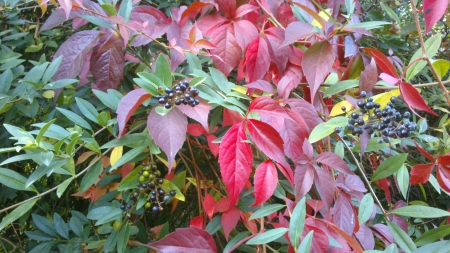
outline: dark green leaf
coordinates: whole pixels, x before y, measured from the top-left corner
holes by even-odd
[[[21,191],[32,191],[37,192],[37,189],[32,185],[31,185],[27,188],[25,187],[27,179],[23,176],[15,171],[0,167],[0,183],[8,187]]]
[[[117,252],[120,253],[121,253],[125,252],[130,234],[130,227],[128,222],[126,222],[121,229],[119,233],[119,239],[117,243]]]
[[[63,57],[61,54],[60,56],[53,60],[46,70],[42,78],[42,83],[45,84],[49,82],[58,69]]]
[[[154,63],[156,65],[154,74],[162,81],[165,87],[171,87],[172,85],[172,75],[169,62],[167,60],[164,56],[163,54],[159,54],[159,55]]]
[[[52,172],[58,168],[60,168],[65,165],[68,161],[68,159],[63,159],[55,158],[51,163],[49,166],[43,165],[39,166],[30,176],[27,181],[25,187],[28,187],[36,181],[40,179],[41,177],[47,173],[51,173]]]
[[[56,195],[57,193],[58,198],[60,198],[70,184],[74,178],[75,177],[72,177],[67,179],[62,183],[61,183],[57,189]]]
[[[88,129],[92,131],[92,129],[88,122],[85,121],[85,120],[75,113],[65,109],[61,108],[55,108],[59,111],[64,115],[70,120],[76,124],[86,129]]]
[[[96,249],[104,245],[106,241],[107,240],[101,240],[99,241],[94,241],[89,243],[85,248],[86,249]]]
[[[37,229],[53,237],[57,237],[58,236],[56,231],[54,228],[54,226],[51,221],[47,219],[47,218],[33,213],[32,215],[33,221],[35,224]]]
[[[345,80],[336,83],[330,86],[325,92],[324,97],[328,97],[336,94],[342,91],[344,91],[354,87],[357,87],[359,84],[359,80]]]
[[[285,228],[275,228],[277,229],[266,230],[264,233],[260,234],[259,234],[248,241],[247,240],[246,244],[251,245],[256,245],[265,244],[273,241],[283,236],[289,229]]]
[[[99,114],[98,113],[96,109],[92,104],[85,100],[81,98],[76,97],[75,99],[78,106],[80,110],[86,118],[87,118],[96,123],[97,123],[97,118]]]
[[[79,219],[75,217],[71,217],[69,224],[70,227],[73,232],[79,237],[81,237],[83,229],[83,225],[79,222]]]
[[[111,212],[106,213],[99,219],[98,220],[95,224],[97,226],[110,222],[116,220],[120,219],[122,215],[123,211],[119,208],[115,208],[110,211]]]
[[[37,241],[47,241],[55,239],[55,237],[50,236],[40,231],[36,230],[37,231],[25,231],[25,234],[30,238]]]
[[[108,236],[104,245],[104,249],[105,253],[107,252],[111,252],[115,249],[117,242],[119,238],[119,231],[113,231],[110,236]]]
[[[392,175],[398,171],[405,162],[408,156],[408,154],[404,153],[403,154],[399,154],[388,158],[384,160],[374,173],[371,182],[375,181]]]
[[[53,216],[54,226],[55,229],[58,234],[63,237],[67,239],[69,239],[69,230],[67,225],[59,214],[55,212]]]
[[[412,251],[416,249],[416,247],[414,243],[408,234],[407,234],[397,225],[388,221],[386,221],[390,231],[393,236],[395,241],[400,248],[407,253],[411,253]]]
[[[206,227],[206,231],[211,234],[215,234],[221,227],[222,229],[221,222],[221,215],[215,215],[212,220],[208,223]]]
[[[247,231],[243,231],[245,232],[241,232],[232,238],[225,247],[223,251],[224,253],[228,253],[230,248],[231,249],[234,246],[239,242],[251,234]]]
[[[39,244],[30,251],[28,252],[31,253],[46,253],[50,252],[51,249],[54,243],[55,242],[44,242],[46,243],[41,243]]]
[[[449,235],[450,233],[450,225],[444,225],[437,228],[428,231],[424,233],[415,240],[416,247],[417,246],[422,246],[436,241]]]
[[[84,192],[88,190],[98,179],[101,173],[103,168],[102,166],[102,162],[103,161],[99,160],[91,167],[83,177],[83,178],[80,184],[80,192]]]
[[[107,206],[101,206],[103,207],[98,207],[94,209],[93,209],[88,213],[87,218],[93,220],[98,220],[102,218],[105,215],[111,212],[116,209],[115,207]]]
[[[402,216],[412,217],[417,218],[436,218],[450,216],[450,212],[436,208],[425,206],[413,205],[409,205],[411,206],[406,206],[395,209],[391,211],[390,212],[390,213],[395,214]]]
[[[374,204],[374,200],[371,194],[369,193],[365,195],[361,201],[358,212],[358,219],[360,223],[364,223],[369,220],[373,212]]]
[[[293,247],[296,248],[299,244],[299,240],[304,228],[305,221],[306,215],[306,199],[304,196],[297,204],[293,211],[292,211],[289,228],[289,238]]]
[[[44,85],[43,89],[53,90],[63,88],[67,86],[71,85],[78,82],[78,80],[76,79],[63,79],[50,83],[48,83],[45,87]]]
[[[35,198],[37,199],[30,200],[23,204],[19,206],[10,213],[4,217],[3,218],[1,223],[0,224],[0,230],[3,230],[5,227],[21,217],[31,209],[37,201],[39,199]]]

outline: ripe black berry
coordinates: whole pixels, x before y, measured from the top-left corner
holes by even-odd
[[[171,88],[166,88],[165,91],[167,94],[170,93],[174,92],[173,91],[173,89]]]
[[[336,133],[340,133],[341,132],[341,128],[340,127],[336,127],[335,130]]]
[[[175,190],[171,190],[169,194],[171,195],[169,196],[175,196],[176,195],[176,191]]]
[[[391,142],[390,141],[390,138],[386,136],[384,138],[383,136],[383,141],[387,143]]]
[[[378,144],[379,142],[380,144],[383,143],[383,139],[381,138],[379,138],[378,140]]]
[[[406,119],[410,118],[411,115],[410,112],[406,111],[408,112],[406,112],[403,114],[403,118],[407,118]]]
[[[362,125],[364,125],[364,120],[363,119],[359,119],[357,122],[357,124],[361,126]]]
[[[172,106],[173,105],[169,102],[167,102],[164,107],[167,109],[170,109]]]
[[[348,131],[349,130],[353,130],[354,128],[354,126],[350,124],[348,125],[347,126]]]
[[[354,111],[351,115],[352,118],[354,119],[358,119],[359,118],[359,114],[355,112]]]
[[[169,196],[165,195],[167,196],[164,196],[163,201],[166,202],[169,200]]]
[[[365,106],[365,102],[361,100],[360,102],[359,100],[357,104],[359,108],[363,109]]]
[[[346,107],[344,105],[343,107],[342,105],[341,110],[345,112],[346,111]]]
[[[351,117],[348,121],[348,124],[353,125],[355,124],[355,120],[352,118]]]
[[[156,213],[157,212],[159,211],[159,207],[156,205],[152,207],[152,212]]]
[[[127,204],[126,207],[126,209],[131,209],[132,205],[131,207],[131,204]]]
[[[126,206],[125,205],[121,205],[120,208],[121,210],[125,210],[126,208]]]
[[[373,98],[371,97],[366,100],[369,102],[373,102]]]
[[[366,91],[361,91],[360,96],[363,98],[365,98],[367,95]]]
[[[163,179],[159,178],[160,179],[157,179],[158,184],[162,184],[163,183]]]
[[[390,101],[393,103],[397,102],[397,100],[398,100],[396,96],[392,96],[394,97],[391,97]]]
[[[163,189],[159,189],[158,193],[160,196],[164,196],[165,195],[165,191]]]

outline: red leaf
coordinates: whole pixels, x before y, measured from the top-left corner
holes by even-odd
[[[290,109],[286,108],[285,110],[290,118],[288,119],[284,119],[283,127],[279,131],[281,136],[284,142],[284,147],[286,155],[293,160],[297,160],[303,153],[303,144],[304,140],[308,138],[309,134],[307,125],[301,116]]]
[[[253,12],[259,9],[258,7],[250,4],[244,4],[240,6],[239,6],[236,11],[235,16],[236,19],[245,15],[251,12]]]
[[[216,158],[219,152],[219,145],[218,143],[214,143],[212,142],[218,138],[214,135],[209,134],[207,135],[206,136],[208,144],[209,147],[212,154],[213,154]]]
[[[121,99],[118,105],[117,112],[117,118],[119,129],[119,136],[123,135],[126,123],[134,112],[143,102],[152,96],[146,91],[142,89],[137,89],[130,92]]]
[[[374,58],[381,71],[390,75],[390,76],[398,78],[399,77],[394,67],[387,57],[382,53],[379,51],[375,49],[368,48],[364,48],[363,50],[371,54]]]
[[[69,19],[69,15],[72,8],[72,1],[70,0],[58,0],[58,4],[59,3],[61,7],[64,11],[66,15],[66,19]]]
[[[198,13],[203,7],[211,5],[210,3],[197,2],[193,2],[193,3],[189,5],[187,9],[182,13],[180,20],[180,25],[182,26],[188,21],[188,17],[197,15]]]
[[[420,110],[425,111],[435,116],[438,116],[435,112],[430,109],[423,98],[417,90],[409,83],[405,82],[401,82],[400,87],[401,94],[404,100],[410,108],[412,108]]]
[[[399,78],[397,78],[385,73],[381,73],[379,77],[384,81],[388,83],[389,84],[394,85],[398,83],[398,82],[402,80]]]
[[[187,132],[193,136],[197,137],[205,133],[205,130],[201,125],[193,123],[191,124],[189,124],[187,128]]]
[[[296,199],[299,200],[304,196],[305,196],[307,192],[311,189],[314,179],[314,170],[311,164],[307,164],[303,165],[297,165],[294,174],[294,183],[295,187]]]
[[[196,22],[197,27],[201,30],[204,35],[209,36],[210,36],[213,31],[221,24],[227,21],[227,19],[217,14],[212,14],[214,15],[201,16]]]
[[[313,105],[306,101],[302,99],[296,98],[290,98],[285,102],[289,104],[290,108],[303,118],[306,125],[307,125],[308,129],[307,131],[310,132],[319,124],[323,122],[319,115],[318,114],[316,109]]]
[[[93,52],[90,61],[90,67],[95,83],[92,87],[106,92],[109,89],[117,89],[123,77],[125,62],[123,48],[123,39],[114,33],[110,32],[100,38],[100,40],[93,50]]]
[[[345,51],[344,57],[351,57],[359,53],[359,48],[357,44],[355,42],[352,36],[346,36],[344,41]]]
[[[352,235],[354,230],[357,217],[354,213],[352,206],[348,199],[345,196],[345,194],[340,194],[337,199],[334,208],[334,214],[333,223],[349,235]]]
[[[335,188],[333,179],[328,171],[325,170],[316,166],[314,166],[315,170],[315,183],[317,191],[318,191],[321,198],[325,205],[324,208],[328,210],[328,208],[332,206],[331,205],[333,201]]]
[[[303,72],[309,84],[311,94],[312,102],[314,102],[315,95],[321,84],[329,73],[335,60],[336,56],[332,45],[327,41],[322,41],[314,44],[306,50],[302,60],[302,66]]]
[[[361,91],[371,92],[378,80],[378,72],[375,60],[372,58],[369,64],[366,65],[364,71],[361,72],[360,80],[359,84],[360,90]]]
[[[347,234],[334,224],[324,219],[319,219],[319,221],[326,223],[327,226],[330,227],[342,237],[346,240],[346,241],[353,249],[355,253],[363,253],[364,251],[364,250],[356,240],[352,237]]]
[[[312,25],[308,23],[300,22],[296,21],[289,24],[286,28],[284,41],[280,47],[284,47],[300,39],[305,39],[317,33]]]
[[[236,8],[236,1],[222,0],[216,0],[216,1],[219,5],[219,9],[222,10],[229,19],[233,19],[235,18]]]
[[[266,96],[262,96],[255,99],[251,102],[249,108],[249,112],[256,112],[261,115],[266,115],[270,116],[277,117],[289,118],[284,109],[278,102]]]
[[[439,156],[438,159],[438,164],[448,166],[450,165],[450,155],[442,155],[444,156]]]
[[[233,21],[234,33],[238,44],[243,51],[245,51],[252,41],[254,41],[258,36],[258,31],[254,24],[247,20],[238,20],[234,22]]]
[[[315,226],[305,224],[304,233],[307,233],[312,230],[314,231],[311,247],[311,252],[328,252],[328,250],[327,250],[330,245],[328,235],[321,229]]]
[[[85,59],[88,52],[93,47],[97,44],[99,40],[99,36],[100,32],[91,30],[86,30],[74,34],[61,45],[55,54],[53,60],[62,55],[63,57],[60,65],[53,78],[54,81],[69,78],[74,78],[79,75],[85,63]]]
[[[282,36],[285,32],[281,28],[275,27],[273,27],[266,30],[265,38],[267,42],[270,56],[271,60],[277,65],[278,73],[281,74],[283,73],[286,67],[289,57],[289,48],[287,47],[281,47],[282,42],[283,44]],[[280,34],[281,38],[277,35]]]
[[[346,187],[351,190],[361,192],[367,192],[367,190],[364,184],[359,176],[355,175],[347,175],[345,179],[345,183],[344,183]]]
[[[216,208],[216,203],[213,196],[208,193],[206,193],[205,197],[202,203],[203,208],[205,212],[211,220]]]
[[[281,80],[277,83],[279,96],[280,96],[285,100],[287,100],[291,94],[292,90],[296,88],[301,80],[303,76],[300,67],[295,65],[290,64],[286,70],[283,77],[282,76]]]
[[[241,114],[235,111],[232,111],[226,108],[223,108],[223,122],[222,126],[230,126],[243,122],[244,118]]]
[[[255,203],[251,206],[256,206],[268,200],[273,194],[277,186],[278,182],[278,176],[276,168],[272,161],[268,160],[259,165],[256,169],[254,177],[254,187]]]
[[[249,143],[243,142],[247,140],[244,124],[242,123],[235,125],[229,129],[222,139],[219,149],[219,157],[220,169],[222,177],[232,204],[236,203],[242,190],[249,179],[252,171],[252,151]]]
[[[209,233],[204,230],[200,229],[196,227],[191,227],[187,228],[179,228],[174,232],[169,234],[161,240],[159,241],[148,244],[149,245],[156,248],[160,251],[166,253],[182,253],[187,252],[210,253],[217,253],[217,248],[215,242],[213,238]]]
[[[423,7],[426,26],[426,33],[428,33],[433,26],[435,24],[442,18],[446,11],[449,3],[449,0],[424,0],[423,3]]]
[[[223,198],[219,199],[216,205],[215,211],[218,212],[223,212],[229,209],[230,207],[230,203],[231,203],[230,199],[225,197],[226,198]]]
[[[449,178],[445,177],[441,170],[441,168],[439,168],[436,172],[436,177],[437,181],[442,189],[448,193],[450,193],[450,182]]]
[[[361,224],[360,227],[359,231],[355,234],[357,238],[360,242],[363,247],[367,250],[373,250],[375,245],[374,235],[373,234],[370,228],[369,228],[363,224]]]
[[[258,80],[256,81],[242,86],[244,86],[244,87],[257,89],[261,91],[267,92],[271,94],[274,94],[275,92],[272,86],[273,85],[268,82],[263,80]]]
[[[190,225],[192,227],[196,227],[200,229],[203,229],[203,220],[204,216],[202,215],[198,215],[200,216],[197,216],[192,219],[191,218]]]
[[[260,37],[258,37],[252,41],[247,50],[245,55],[246,61],[246,67],[248,78],[248,82],[250,83],[263,78],[267,72],[270,66],[270,58],[268,49],[266,41]]]
[[[414,141],[415,145],[419,152],[429,160],[433,162],[435,162],[435,161],[434,157],[421,147],[418,145],[416,141]]]
[[[229,210],[223,213],[221,218],[221,222],[225,237],[228,242],[228,237],[231,230],[235,228],[239,220],[240,216],[240,212],[238,208],[236,206],[232,205]]]
[[[232,27],[228,24],[221,26],[211,33],[211,37],[214,39],[211,42],[218,48],[210,50],[211,54],[218,56],[219,58],[213,56],[213,60],[217,68],[226,76],[238,65],[241,58],[242,51],[236,39],[234,31]],[[233,2],[232,0],[227,2]]]
[[[335,154],[330,152],[324,152],[315,157],[314,162],[319,162],[329,167],[334,168],[340,171],[340,172],[353,175],[354,174],[350,169],[347,164],[342,158]]]
[[[247,121],[247,127],[250,135],[253,141],[260,150],[271,159],[272,159],[279,163],[285,167],[289,167],[289,165],[286,161],[284,157],[284,150],[283,145],[284,143],[278,132],[270,125],[260,121],[252,119]]]
[[[203,103],[201,103],[193,107],[186,105],[180,104],[182,105],[177,106],[177,108],[189,117],[195,120],[201,124],[207,132],[208,130],[209,132],[208,121],[208,116],[212,106],[209,104]]]
[[[181,148],[186,138],[187,127],[188,123],[187,118],[181,111],[174,107],[170,112],[163,116],[162,116],[156,112],[155,108],[153,108],[148,117],[147,124],[150,134],[155,142],[165,153],[167,157],[168,161],[168,168],[170,173],[174,160],[177,153]]]
[[[169,26],[172,22],[170,18],[167,18],[165,14],[158,9],[150,6],[145,6],[137,6],[132,9],[130,17],[129,26],[134,29],[138,31],[143,31],[147,35],[154,38],[157,38],[166,33]],[[151,42],[151,39],[143,35],[138,32],[133,32],[132,35],[136,34],[137,36],[132,43],[133,46],[138,46],[145,45]],[[148,24],[144,27],[142,26],[144,23]]]

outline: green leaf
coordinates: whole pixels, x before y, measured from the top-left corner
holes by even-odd
[[[148,133],[136,133],[134,134],[129,134],[113,140],[107,143],[100,147],[100,149],[112,148],[120,146],[127,146],[133,148],[144,145],[144,143],[149,141],[149,137]]]
[[[49,166],[43,165],[39,166],[30,176],[27,181],[25,187],[28,187],[38,180],[44,175],[47,173],[51,173],[58,168],[60,168],[66,164],[66,163],[70,160],[66,159],[55,158],[51,163]]]
[[[342,117],[335,117],[330,120],[326,122],[321,123],[314,128],[311,133],[309,137],[309,141],[310,143],[314,143],[328,136],[334,132],[336,127],[343,127],[347,125],[349,120],[345,117],[341,116]]]
[[[104,245],[104,252],[112,252],[115,248],[116,245],[119,238],[119,231],[113,231],[108,237]]]
[[[351,88],[359,86],[359,80],[345,80],[336,83],[330,86],[325,92],[324,97],[328,97],[336,94],[342,91],[347,90]]]
[[[21,38],[29,34],[29,32],[24,32],[20,33],[17,33],[7,36],[1,39],[4,41],[12,40],[16,39]]]
[[[230,249],[234,246],[239,242],[251,234],[247,231],[243,231],[245,232],[241,232],[235,236],[228,242],[223,251],[224,253],[228,253]]]
[[[395,174],[401,192],[404,198],[405,199],[406,199],[409,186],[410,178],[408,170],[404,164]]]
[[[0,224],[0,230],[3,230],[5,227],[21,217],[31,209],[37,201],[39,199],[31,199],[33,200],[29,200],[25,203],[19,206],[3,218],[1,223]]]
[[[46,131],[47,131],[49,127],[53,124],[56,119],[54,119],[50,121],[45,124],[40,130],[37,136],[36,137],[36,141],[39,145],[41,139]]]
[[[273,241],[276,240],[284,235],[289,229],[287,228],[276,228],[278,229],[274,229],[268,230],[263,233],[259,234],[248,241],[247,240],[246,244],[251,245],[256,245],[265,244]]]
[[[369,153],[371,152],[380,150],[385,148],[389,148],[390,146],[394,146],[399,143],[402,142],[398,139],[391,139],[390,143],[386,143],[384,142],[380,144],[379,142],[378,144],[378,138],[371,138],[368,143],[366,148],[365,153]],[[360,152],[360,143],[358,142],[352,150],[354,152]]]
[[[31,185],[27,188],[26,186],[25,188],[26,182],[26,178],[20,174],[12,170],[0,167],[0,183],[8,187],[21,191],[33,191],[37,193],[38,193],[37,189],[32,185]]]
[[[95,226],[98,226],[112,221],[120,219],[122,216],[123,211],[119,208],[114,208],[113,210],[105,214],[99,219],[97,221],[95,224]]]
[[[58,236],[56,231],[54,228],[54,226],[50,220],[45,217],[33,213],[32,216],[32,218],[36,228],[49,235],[56,237]]]
[[[86,129],[88,129],[92,131],[92,129],[88,122],[85,121],[85,120],[75,113],[65,109],[61,108],[55,108],[59,111],[64,115],[70,120],[76,124]]]
[[[364,223],[369,220],[373,212],[374,204],[374,200],[371,194],[369,192],[367,195],[366,193],[361,201],[358,212],[358,219],[360,223]]]
[[[125,252],[130,234],[130,227],[128,222],[126,222],[121,229],[119,233],[119,239],[117,243],[117,252],[120,253],[121,253]]]
[[[261,218],[269,215],[285,207],[286,207],[286,205],[278,204],[271,204],[273,205],[268,205],[256,211],[250,216],[249,220]]]
[[[32,249],[29,253],[45,253],[50,252],[52,247],[54,243],[55,242],[44,242],[46,243],[41,243]]]
[[[38,230],[34,231],[25,231],[25,234],[30,238],[34,240],[41,241],[49,241],[55,239],[55,238],[44,233]]]
[[[162,80],[157,76],[151,73],[145,72],[141,72],[137,74],[145,83],[141,85],[142,84],[137,83],[139,86],[148,92],[153,95],[155,95],[159,94],[158,89],[159,85],[160,86],[164,87],[165,86]],[[136,78],[132,80],[135,80],[136,82]]]
[[[58,69],[63,57],[61,54],[60,56],[53,60],[46,70],[42,78],[42,83],[45,84],[49,82]]]
[[[394,238],[394,240],[401,249],[407,253],[411,253],[414,249],[415,251],[416,247],[414,243],[408,234],[407,234],[397,225],[388,221],[386,221],[387,224],[390,231]]]
[[[106,28],[113,30],[114,28],[108,23],[104,21],[105,20],[99,18],[95,16],[85,15],[81,15],[81,19],[82,18],[95,25]]]
[[[164,179],[162,184],[161,187],[162,188],[166,191],[174,190],[176,191],[176,195],[173,197],[181,201],[185,201],[185,197],[178,187],[175,184],[168,180]]]
[[[347,12],[347,14],[349,17],[352,13],[353,14],[355,7],[355,1],[353,0],[345,0],[345,4]]]
[[[0,71],[2,71],[13,68],[26,61],[21,59],[17,59],[3,64],[1,65],[0,66]]]
[[[298,253],[309,253],[311,248],[314,231],[315,230],[311,230],[304,238],[301,243],[298,249],[297,250]]]
[[[377,169],[373,175],[371,182],[384,178],[385,178],[397,172],[405,162],[408,156],[408,154],[404,153],[403,154],[399,154],[388,158],[382,162],[382,163]]]
[[[194,87],[198,85],[203,83],[206,79],[205,77],[197,77],[193,78],[189,83],[189,86]]]
[[[435,60],[432,64],[436,71],[438,75],[441,79],[445,76],[448,71],[450,67],[450,61],[441,59]]]
[[[211,77],[213,81],[216,85],[223,93],[227,94],[231,92],[231,89],[235,87],[235,85],[229,82],[225,75],[217,69],[213,68],[210,67],[209,69]]]
[[[394,11],[385,4],[382,2],[379,3],[381,7],[391,18],[397,22],[397,24],[400,24],[401,22],[398,16],[395,11]]]
[[[391,211],[390,212],[390,213],[395,214],[402,216],[412,217],[417,218],[436,218],[450,216],[450,212],[441,209],[425,206],[413,205],[409,205],[411,206],[406,206],[395,209]]]
[[[449,235],[450,235],[450,225],[444,225],[437,228],[428,231],[424,233],[415,240],[415,242],[416,246],[422,246],[436,241]]]
[[[57,189],[56,195],[57,193],[57,195],[59,199],[70,184],[74,178],[75,177],[71,177],[67,179],[62,183],[61,183]]]
[[[69,230],[67,225],[59,214],[55,212],[53,216],[54,226],[55,229],[58,234],[63,237],[67,239],[69,239]]]
[[[125,154],[110,168],[110,172],[114,170],[133,159],[141,153],[146,149],[146,146],[142,146],[140,147],[139,147],[132,149]]]
[[[122,0],[118,13],[121,17],[123,17],[125,23],[128,23],[131,14],[132,6],[132,0],[124,0],[123,2]]]
[[[98,98],[102,103],[114,111],[117,111],[117,108],[120,101],[121,100],[112,94],[103,92],[103,91],[98,90],[94,89],[92,91]]]
[[[97,118],[99,114],[96,109],[92,104],[85,100],[81,98],[76,97],[75,99],[78,106],[80,110],[86,118],[87,118],[96,123],[97,123]]]
[[[86,249],[96,249],[104,245],[106,241],[107,240],[101,240],[99,241],[94,241],[89,243],[85,248]]]
[[[0,94],[6,94],[10,89],[12,82],[14,78],[12,71],[9,68],[0,75]]]
[[[75,146],[78,142],[80,138],[81,137],[77,136],[73,138],[72,139],[66,147],[66,154],[68,155],[72,155],[73,151],[75,150]]]
[[[101,159],[99,160],[91,167],[83,177],[83,178],[80,184],[80,192],[86,192],[98,179],[101,173],[103,168]]]
[[[108,13],[108,14],[112,16],[116,16],[117,14],[116,10],[114,6],[110,4],[102,4],[101,6],[104,11]]]
[[[450,241],[448,240],[442,240],[444,241],[440,241],[428,244],[417,249],[412,252],[413,253],[448,253],[448,250],[445,250],[450,248]]]
[[[124,191],[130,189],[134,189],[139,181],[138,179],[139,177],[139,173],[142,168],[142,166],[139,166],[136,168],[131,172],[123,179],[121,181],[118,188],[118,191]]]
[[[205,230],[210,234],[212,235],[216,233],[218,230],[222,228],[221,221],[221,214],[214,216],[211,222],[208,223]]]
[[[421,60],[417,61],[412,64],[411,63],[417,59],[422,57],[422,50],[420,47],[414,54],[411,59],[409,63],[411,66],[407,69],[405,77],[406,81],[408,81],[418,74],[427,64],[426,60]],[[424,44],[427,55],[430,59],[434,57],[438,51],[440,47],[441,43],[441,37],[442,35],[438,33],[426,40]]]
[[[296,249],[299,244],[299,240],[304,228],[306,215],[306,199],[304,196],[297,204],[293,211],[292,211],[289,228],[289,238],[294,249]]]
[[[382,28],[383,25],[387,25],[391,24],[391,22],[379,21],[369,21],[367,22],[363,22],[355,24],[349,24],[344,27],[344,29],[353,28],[363,28],[367,30],[377,29],[378,28]]]
[[[45,86],[42,88],[48,90],[53,90],[63,88],[65,87],[73,84],[79,82],[79,80],[75,79],[63,79],[50,83],[49,83]]]
[[[69,220],[69,225],[72,231],[79,237],[81,237],[83,230],[83,226],[79,221],[77,217],[71,217],[70,222]]]
[[[39,154],[34,153],[30,153],[28,154],[23,154],[15,156],[12,157],[7,159],[0,164],[1,165],[5,165],[7,164],[16,162],[30,159],[37,158],[35,157]]]
[[[87,218],[91,220],[98,220],[102,218],[105,215],[111,212],[117,208],[110,206],[100,206],[102,207],[98,207],[89,211],[87,215]]]
[[[164,85],[163,87],[171,87],[172,85],[172,75],[169,62],[167,60],[164,56],[163,54],[159,54],[154,64],[156,64],[154,74],[162,81]]]

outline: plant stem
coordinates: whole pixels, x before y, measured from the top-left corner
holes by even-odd
[[[359,162],[353,153],[350,148],[344,140],[338,135],[337,135],[340,140],[344,144],[345,148],[349,151],[353,159],[357,166],[357,167],[361,174],[365,182],[368,187],[370,192],[380,208],[384,216],[387,217],[387,215],[380,201],[374,191],[370,183],[370,182],[366,176]]]
[[[450,105],[450,97],[449,93],[441,79],[437,73],[436,70],[432,64],[431,61],[427,55],[425,47],[421,29],[419,21],[417,12],[418,12],[413,0],[410,0],[412,10],[414,17],[415,22],[417,31],[418,32],[419,40],[421,46],[423,58],[426,59],[427,62],[433,74],[436,79],[438,84],[442,90],[446,99],[448,105]]]
[[[272,21],[276,26],[281,28],[285,30],[285,27],[274,17],[272,13],[265,8],[260,2],[259,0],[256,0],[256,2],[263,11],[264,12],[269,16]]]

